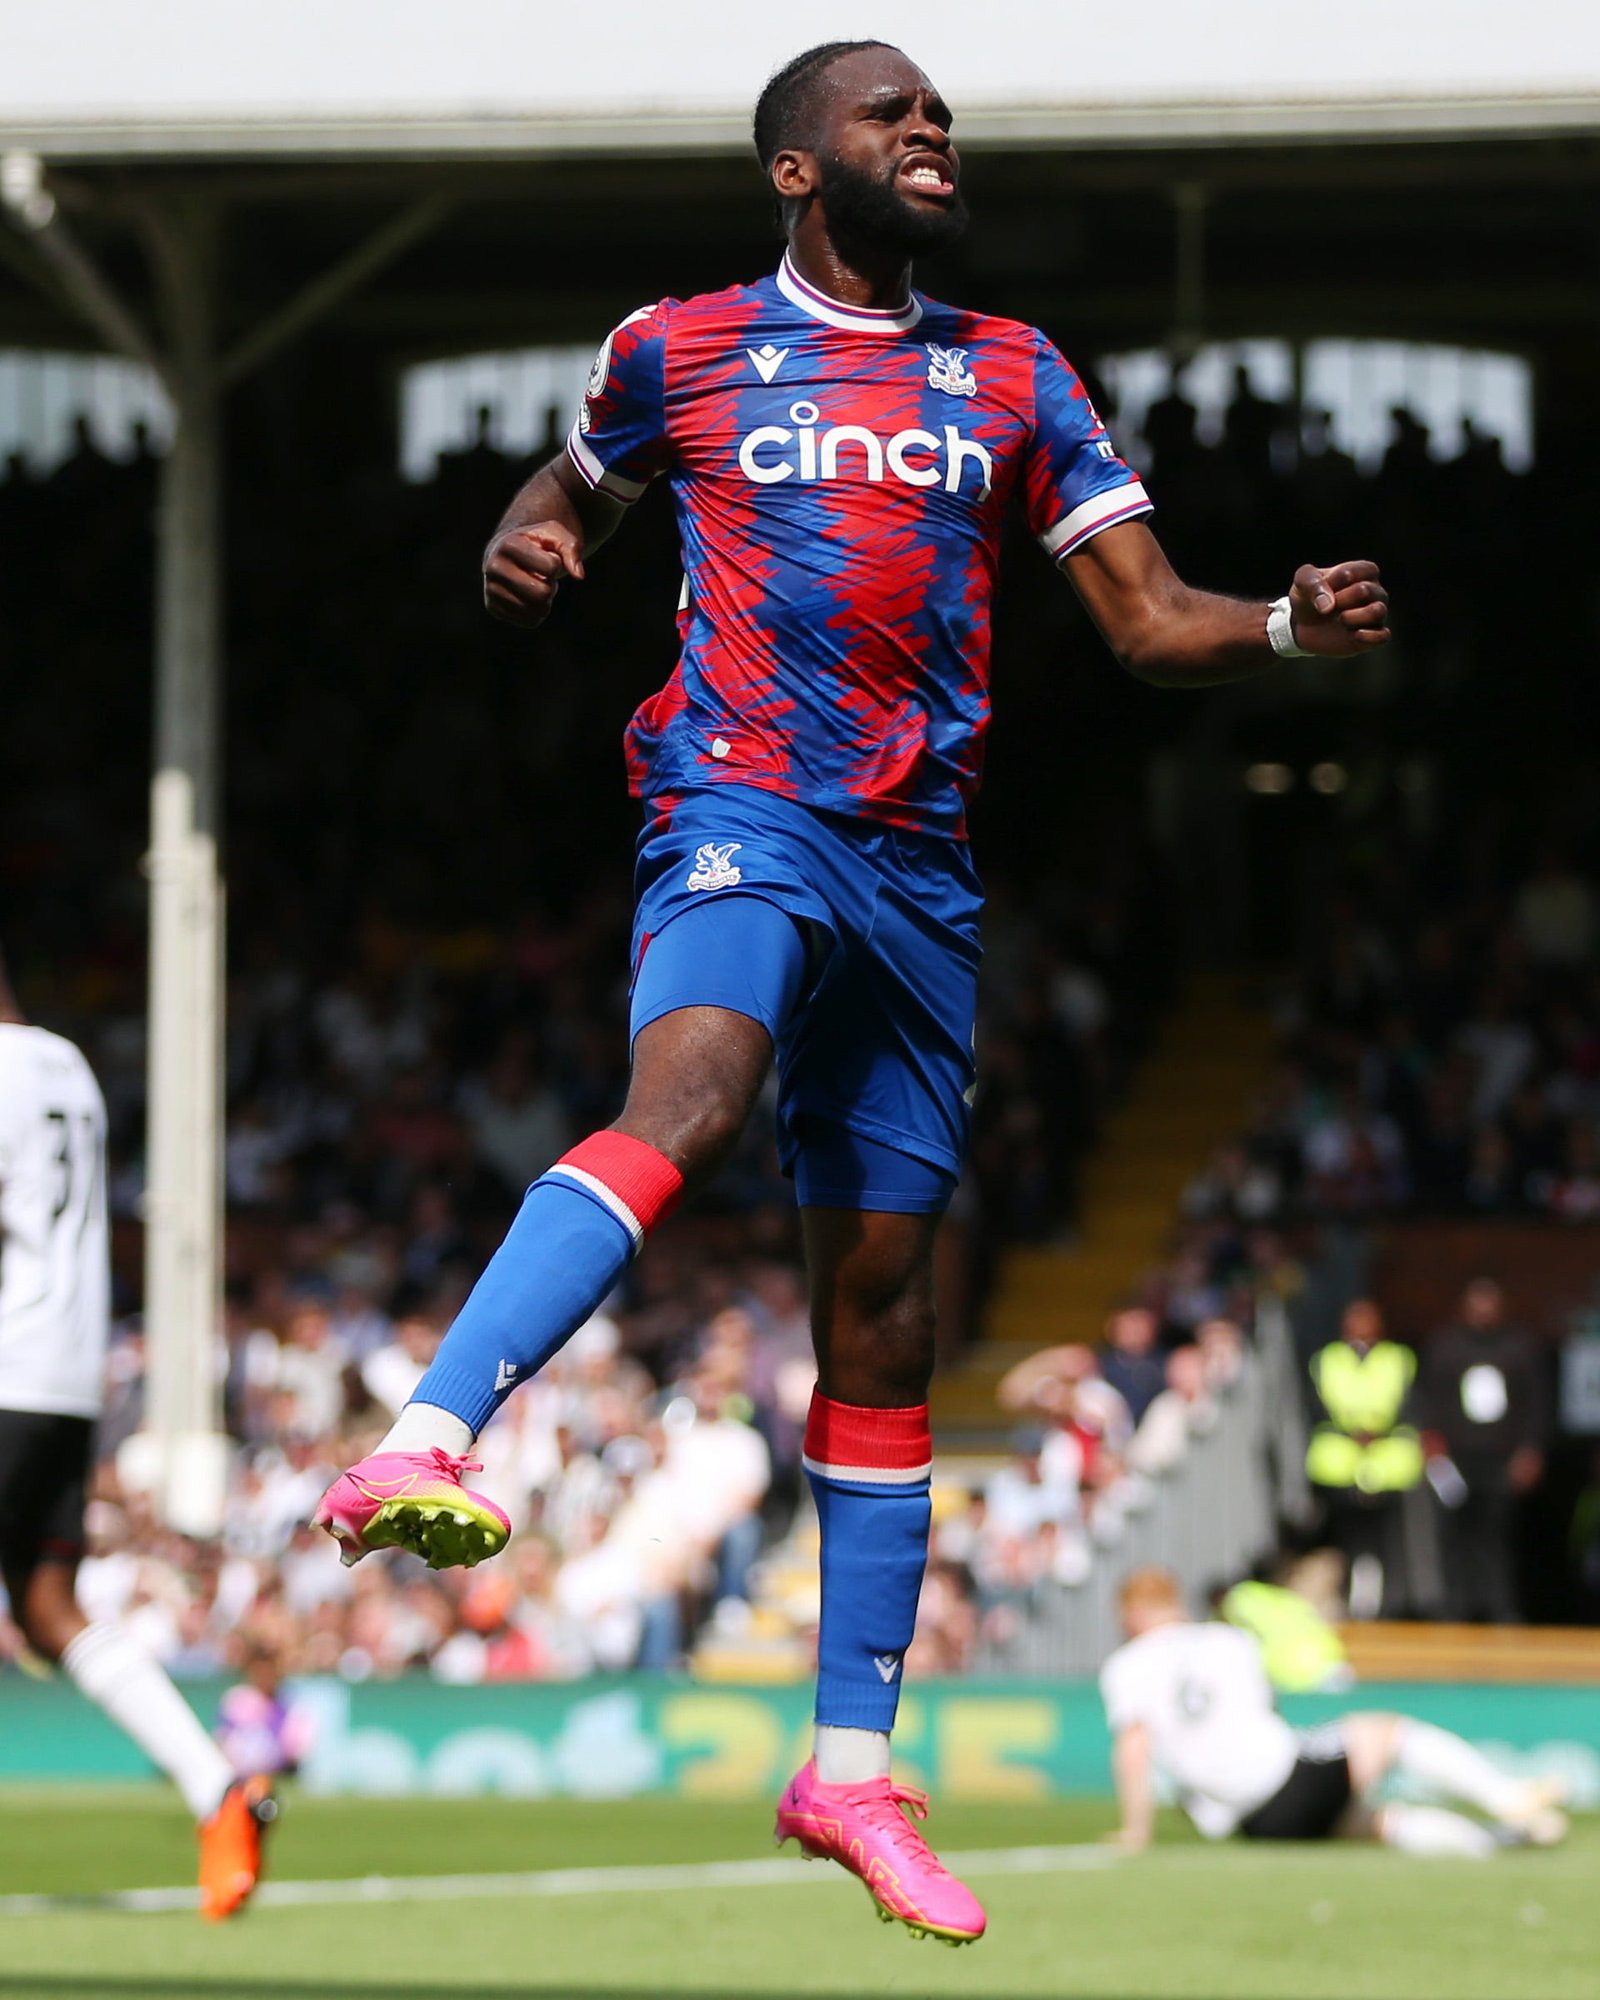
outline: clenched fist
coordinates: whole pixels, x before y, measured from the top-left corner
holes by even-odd
[[[547,617],[564,575],[581,581],[585,574],[580,540],[564,525],[552,519],[500,531],[489,544],[483,563],[485,607],[495,618],[524,630],[537,629]]]
[[[1306,564],[1297,571],[1289,597],[1296,643],[1308,653],[1324,657],[1349,657],[1389,641],[1388,593],[1379,580],[1378,566],[1370,561],[1350,561],[1324,568]]]

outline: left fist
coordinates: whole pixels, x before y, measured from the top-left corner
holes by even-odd
[[[1380,582],[1377,565],[1369,561],[1348,561],[1325,568],[1305,564],[1297,571],[1289,597],[1296,643],[1308,653],[1329,658],[1349,657],[1389,642],[1388,593]]]

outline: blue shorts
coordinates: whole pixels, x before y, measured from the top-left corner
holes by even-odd
[[[780,1158],[803,1204],[934,1213],[948,1202],[965,1152],[975,1078],[973,1044],[982,892],[965,843],[811,809],[757,788],[728,784],[690,794],[645,827],[637,850],[631,1034],[677,1008],[723,1006],[761,1021],[773,1038],[778,1069]]]

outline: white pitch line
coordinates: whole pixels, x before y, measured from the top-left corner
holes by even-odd
[[[342,1880],[265,1882],[252,1900],[255,1908],[431,1902],[476,1899],[565,1897],[604,1893],[666,1891],[726,1887],[787,1886],[830,1879],[829,1871],[811,1872],[798,1860],[772,1858],[689,1864],[668,1864],[553,1870],[513,1874],[434,1876],[374,1876]],[[195,1888],[146,1888],[87,1895],[24,1894],[0,1897],[0,1918],[89,1911],[153,1914],[192,1910],[199,1900]],[[963,1876],[1074,1872],[1115,1866],[1120,1856],[1105,1845],[1068,1845],[985,1850],[943,1856],[946,1865]]]

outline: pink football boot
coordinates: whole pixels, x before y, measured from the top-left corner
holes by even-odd
[[[312,1522],[327,1529],[341,1547],[341,1561],[348,1567],[375,1549],[398,1546],[422,1557],[431,1569],[473,1565],[503,1549],[512,1531],[508,1517],[493,1501],[460,1485],[462,1472],[481,1470],[478,1463],[435,1447],[425,1452],[384,1452],[367,1457],[338,1478],[323,1496]]]
[[[828,1785],[818,1779],[814,1762],[808,1760],[786,1789],[776,1815],[775,1843],[780,1846],[793,1837],[806,1857],[834,1859],[863,1881],[883,1922],[902,1921],[914,1937],[931,1936],[952,1946],[973,1942],[985,1932],[986,1913],[971,1892],[943,1868],[907,1815],[926,1818],[927,1794],[882,1778],[854,1784]]]

